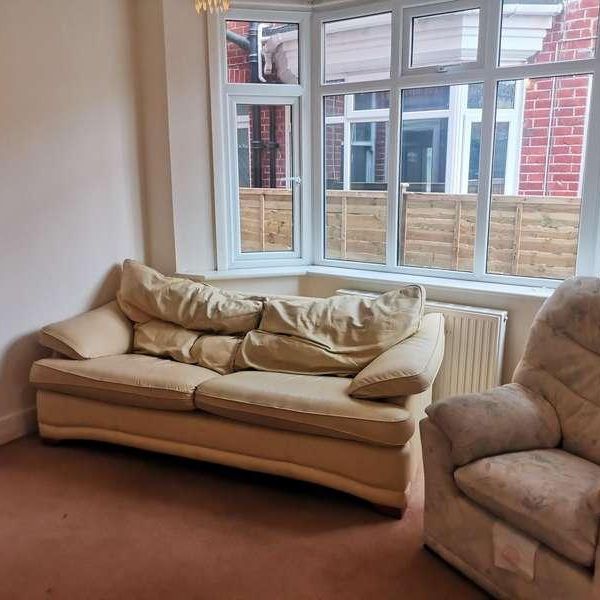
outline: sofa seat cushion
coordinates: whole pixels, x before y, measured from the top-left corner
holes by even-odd
[[[600,466],[559,449],[547,449],[511,453],[481,459],[456,470],[454,476],[456,483],[465,495],[497,516],[551,548],[559,554],[581,565],[589,566],[593,564],[599,523],[597,513],[593,509],[593,500],[600,485]]]
[[[415,397],[384,403],[352,398],[348,393],[351,380],[334,377],[246,371],[235,373],[203,383],[196,391],[195,400],[198,408],[220,416],[264,426],[334,437],[387,446],[402,446],[411,438],[416,427],[412,412]]]
[[[65,359],[43,359],[34,363],[31,373],[31,382],[38,388],[115,403],[154,409],[185,411],[194,411],[194,391],[199,384],[213,378],[222,377],[213,371],[199,366],[183,364],[169,360],[133,354],[125,354],[80,361]]]

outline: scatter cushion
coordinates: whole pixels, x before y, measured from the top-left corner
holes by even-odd
[[[261,298],[215,288],[206,284],[183,278],[167,277],[154,270],[133,260],[125,260],[123,266],[123,271],[117,299],[122,310],[131,320],[139,323],[156,319],[176,324],[191,330],[223,334],[242,334],[257,327],[261,317],[263,302]]]
[[[37,388],[85,397],[112,403],[155,409],[183,411],[191,411],[195,409],[193,397],[196,386],[212,378],[220,378],[220,374],[202,367],[184,364],[169,360],[133,354],[126,354],[79,361],[64,359],[43,359],[34,363],[31,371],[30,380]]]
[[[353,398],[348,394],[349,380],[344,378],[249,371],[236,373],[203,383],[198,387],[195,397],[196,406],[200,409],[220,416],[264,426],[353,440],[387,446],[403,446],[411,437],[416,429],[413,415],[417,412],[415,397],[395,403],[378,403]]]
[[[431,386],[439,370],[444,354],[444,318],[442,314],[430,314],[424,316],[422,325],[418,332],[387,350],[358,373],[350,386],[349,393],[356,398],[384,399],[413,394],[421,393]]]
[[[39,343],[46,347],[72,359],[79,360],[126,353],[131,350],[133,335],[132,323],[123,313],[116,302],[112,301],[100,307],[69,319],[46,326],[39,332]]]
[[[456,470],[454,476],[457,485],[466,496],[498,517],[542,542],[564,557],[584,566],[593,565],[598,537],[599,514],[590,500],[600,487],[600,466],[559,449],[547,449],[511,453],[482,459]]]
[[[223,374],[232,372],[236,353],[242,341],[240,337],[225,335],[207,335],[200,332],[189,330],[174,324],[157,320],[152,320],[145,323],[139,323],[135,324],[134,343],[134,351],[138,353],[172,358],[177,361],[189,364],[197,364]]]
[[[259,329],[246,335],[236,359],[236,369],[250,369],[301,374],[354,375],[387,349],[414,334],[420,328],[426,293],[421,286],[410,285],[383,294],[375,299],[356,296],[339,296],[323,299],[289,298],[271,299],[266,301]]]

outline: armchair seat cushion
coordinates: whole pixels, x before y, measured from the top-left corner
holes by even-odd
[[[264,426],[346,439],[386,446],[403,446],[414,434],[417,396],[412,396],[385,403],[352,398],[348,392],[351,383],[348,379],[332,377],[248,371],[231,374],[203,383],[196,392],[196,404],[199,409],[220,416]]]
[[[466,496],[493,514],[545,544],[559,554],[581,565],[589,567],[593,564],[597,541],[599,520],[593,504],[600,484],[600,466],[559,449],[547,449],[517,452],[484,458],[455,470],[454,477],[457,485]]]
[[[182,411],[195,411],[193,396],[197,386],[208,379],[222,377],[215,372],[199,366],[184,364],[169,360],[154,357],[130,354],[79,361],[67,359],[42,359],[33,364],[30,380],[38,388],[66,394],[71,394],[113,403],[155,409]]]

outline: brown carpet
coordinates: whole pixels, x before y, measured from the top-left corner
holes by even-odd
[[[485,598],[483,593],[445,563],[421,547],[422,509],[422,484],[418,485],[411,505],[401,522],[382,516],[360,500],[316,486],[196,462],[100,444],[76,443],[48,448],[32,437],[0,447],[0,598],[9,600],[64,599],[178,599],[365,599],[369,600]]]

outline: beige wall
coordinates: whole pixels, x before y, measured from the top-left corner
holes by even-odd
[[[117,280],[112,267],[126,256],[144,258],[144,218],[141,199],[140,146],[136,88],[134,0],[0,0],[0,276],[0,441],[21,433],[23,422],[32,416],[33,393],[26,383],[31,361],[43,353],[36,343],[35,332],[43,324],[78,313],[111,297]]]
[[[149,264],[164,272],[176,272],[176,258],[173,208],[171,192],[171,176],[169,142],[167,87],[163,22],[163,9],[161,0],[136,0],[136,19],[138,34],[137,54],[139,71],[140,92],[142,100],[141,109],[145,182],[145,201],[148,225],[147,230],[147,259]]]
[[[149,264],[164,271],[197,273],[215,269],[215,235],[214,231],[211,115],[209,96],[207,24],[205,14],[197,16],[192,3],[185,0],[138,0],[137,9],[139,36],[139,60],[144,132],[144,155],[147,195]]]

